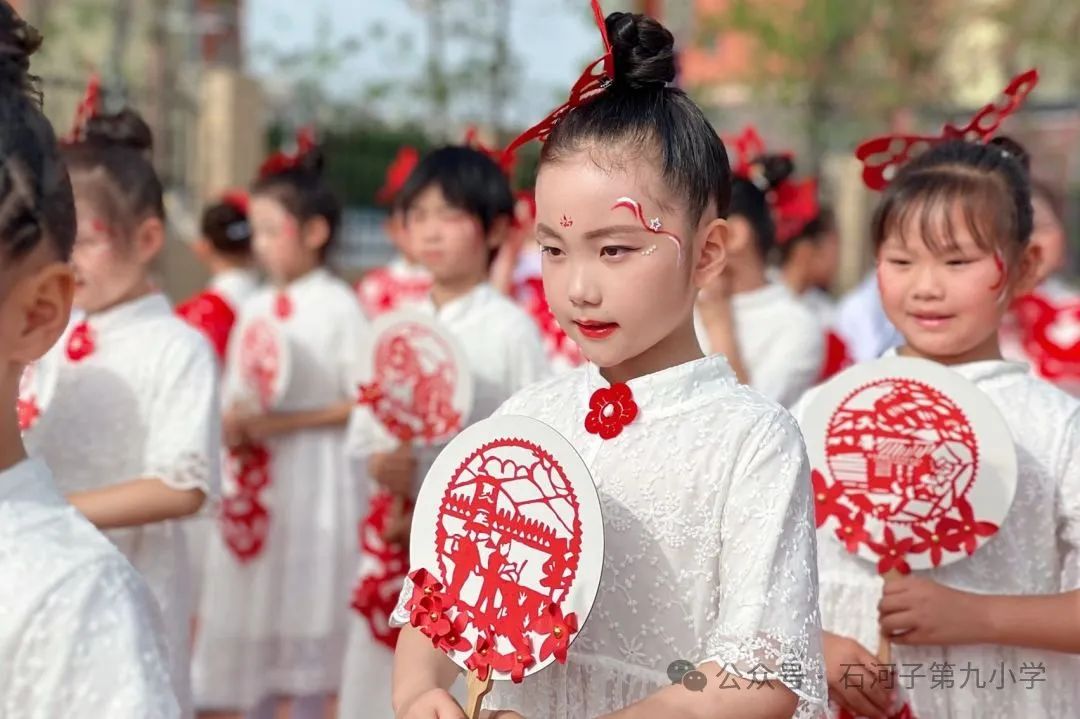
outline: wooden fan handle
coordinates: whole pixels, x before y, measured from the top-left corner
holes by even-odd
[[[467,700],[465,706],[465,714],[468,719],[479,719],[483,699],[490,691],[492,687],[492,678],[490,672],[486,680],[481,680],[475,671],[469,671],[467,675]]]

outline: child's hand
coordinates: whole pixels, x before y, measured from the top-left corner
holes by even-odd
[[[386,453],[376,453],[371,456],[368,463],[369,474],[374,480],[392,494],[404,496],[411,496],[414,477],[417,469],[417,463],[410,446],[406,444],[402,444],[392,452]]]
[[[481,719],[525,719],[524,716],[516,712],[508,710],[485,710],[480,713]]]
[[[250,441],[245,434],[244,426],[248,413],[244,411],[238,406],[234,405],[224,412],[222,416],[222,420],[223,440],[227,448],[234,449],[249,443]]]
[[[401,710],[397,715],[398,719],[466,719],[463,709],[448,691],[440,688],[430,690],[420,695]]]
[[[407,545],[410,534],[412,518],[412,511],[404,511],[404,503],[402,497],[397,497],[381,537],[389,544]]]
[[[823,631],[823,651],[825,660],[829,697],[843,709],[857,716],[875,719],[886,719],[891,706],[890,688],[892,684],[887,675],[881,674],[888,671],[887,667],[879,667],[876,656],[852,639]]]
[[[921,645],[955,645],[981,643],[981,637],[985,635],[979,596],[946,587],[931,580],[910,575],[896,578],[885,583],[882,599],[879,604],[879,620],[882,632],[896,644]]]

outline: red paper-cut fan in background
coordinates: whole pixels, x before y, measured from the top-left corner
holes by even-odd
[[[1080,301],[1056,303],[1049,298],[1034,294],[1030,294],[1016,300],[1013,304],[1013,310],[1019,324],[1020,340],[1026,353],[1042,377],[1055,382],[1065,381],[1074,382],[1080,379]]]
[[[419,152],[416,148],[409,146],[403,146],[398,151],[394,159],[387,169],[383,185],[376,193],[376,200],[381,204],[391,204],[398,194],[419,162],[420,158]]]
[[[596,25],[600,32],[604,47],[604,55],[597,59],[588,66],[574,85],[566,102],[558,107],[540,122],[525,131],[507,146],[505,153],[513,153],[519,147],[535,139],[544,142],[558,123],[568,112],[587,102],[610,85],[614,78],[614,58],[610,41],[608,37],[603,13],[598,0],[592,0],[591,5]]]
[[[998,101],[986,105],[966,124],[960,127],[947,123],[938,136],[903,135],[886,135],[870,139],[860,144],[854,154],[863,163],[863,182],[872,190],[882,190],[887,187],[902,165],[936,144],[952,140],[963,140],[987,143],[1006,119],[1022,107],[1027,97],[1037,85],[1039,78],[1037,69],[1031,69],[1013,78]]]
[[[314,128],[310,126],[305,126],[299,129],[295,137],[295,149],[291,153],[280,150],[273,153],[266,159],[260,167],[258,174],[259,178],[264,178],[283,173],[297,168],[308,153],[315,149],[316,143]]]
[[[68,135],[61,139],[62,144],[74,144],[84,140],[87,126],[90,120],[101,113],[101,84],[99,75],[94,72],[89,79],[82,99],[77,107],[72,127]]]

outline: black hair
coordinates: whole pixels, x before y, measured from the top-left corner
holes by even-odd
[[[88,120],[78,140],[62,145],[62,152],[79,195],[87,197],[110,224],[129,232],[147,218],[165,219],[163,185],[152,163],[153,136],[149,126],[134,109],[126,108],[115,113],[95,115]]]
[[[769,201],[769,193],[793,174],[794,164],[790,157],[783,155],[761,155],[750,162],[750,177],[738,177],[733,181],[731,206],[729,212],[730,217],[739,216],[746,220],[754,234],[754,244],[762,260],[768,260],[776,244],[776,228]]]
[[[323,219],[328,227],[329,235],[320,252],[321,259],[325,260],[334,245],[342,217],[341,203],[334,192],[328,187],[324,179],[324,155],[318,146],[305,150],[296,162],[274,171],[269,172],[259,177],[252,186],[252,194],[269,196],[281,203],[284,208],[302,224],[317,218]]]
[[[216,251],[231,258],[247,258],[251,252],[252,231],[246,213],[236,203],[221,201],[208,206],[203,212],[201,222],[201,233]]]
[[[496,162],[483,152],[465,146],[447,146],[432,151],[423,158],[409,176],[395,200],[397,208],[406,213],[424,191],[431,187],[438,187],[449,205],[467,213],[480,221],[485,236],[490,233],[500,218],[513,218],[515,199],[508,178]]]
[[[682,90],[667,86],[676,76],[673,35],[656,20],[640,14],[614,12],[607,16],[605,23],[613,54],[614,74],[609,87],[563,116],[542,147],[540,163],[556,162],[589,146],[631,148],[641,151],[645,157],[658,159],[661,175],[675,197],[686,198],[690,224],[696,226],[708,206],[714,204],[720,218],[727,215],[732,189],[731,171],[723,143],[701,110]]]
[[[789,240],[783,243],[778,243],[779,261],[781,266],[785,265],[790,259],[798,245],[806,242],[817,244],[825,237],[836,229],[836,223],[835,216],[831,208],[823,206],[815,217],[808,222]]]
[[[902,168],[886,190],[873,218],[872,236],[877,249],[891,232],[899,232],[902,240],[907,229],[913,226],[931,251],[941,252],[954,248],[952,207],[962,207],[964,225],[980,248],[987,250],[1001,249],[1008,256],[1015,257],[1029,242],[1033,227],[1033,213],[1027,154],[1015,141],[1000,137],[986,144],[954,140],[936,145]]]
[[[29,58],[41,45],[42,37],[35,28],[23,21],[7,2],[0,0],[0,252],[4,259],[21,260],[45,239],[60,259],[66,260],[70,255],[76,232],[74,201],[68,173],[59,155],[57,142],[51,126],[42,113],[39,79],[29,73]]]

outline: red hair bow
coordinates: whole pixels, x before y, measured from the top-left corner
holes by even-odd
[[[249,196],[246,192],[242,190],[235,189],[225,192],[221,198],[221,203],[230,206],[238,212],[246,217],[248,213]]]
[[[469,126],[466,131],[464,142],[465,146],[478,151],[486,155],[494,161],[508,178],[513,178],[517,160],[516,153],[509,148],[505,150],[499,150],[488,147],[479,140],[478,131],[475,126]]]
[[[297,168],[305,157],[309,153],[316,147],[314,129],[308,125],[299,129],[295,138],[296,148],[292,154],[282,151],[278,151],[270,155],[261,166],[258,174],[260,178],[264,178],[283,173]]]
[[[723,139],[729,151],[729,159],[733,150],[735,162],[730,166],[734,175],[752,182],[751,174],[754,162],[764,154],[766,150],[764,142],[755,127],[748,125],[740,135]]]
[[[611,44],[607,32],[604,17],[598,0],[592,0],[591,5],[596,25],[600,31],[605,51],[603,56],[597,59],[586,68],[571,90],[569,100],[558,107],[539,123],[521,134],[506,148],[505,153],[513,153],[519,147],[535,139],[545,142],[555,127],[567,113],[587,102],[608,87],[614,79],[614,58]]]
[[[61,141],[66,144],[74,144],[84,140],[87,126],[90,120],[101,113],[101,87],[100,78],[95,72],[89,79],[82,99],[77,107],[71,132]]]
[[[868,187],[875,190],[883,190],[895,176],[901,166],[934,145],[951,140],[963,140],[973,142],[988,142],[1005,119],[1021,108],[1027,97],[1038,83],[1039,77],[1037,69],[1031,69],[1013,78],[998,101],[986,105],[965,125],[960,128],[948,122],[938,136],[892,135],[881,136],[865,141],[857,147],[855,155],[863,164],[863,180]]]
[[[419,153],[417,149],[410,146],[404,146],[399,149],[395,158],[389,166],[386,173],[383,186],[376,192],[376,201],[382,204],[390,204],[400,191],[419,162]]]
[[[774,189],[770,198],[776,229],[776,241],[783,246],[800,234],[807,225],[819,216],[818,188],[816,179],[809,178],[801,181],[787,180]]]

